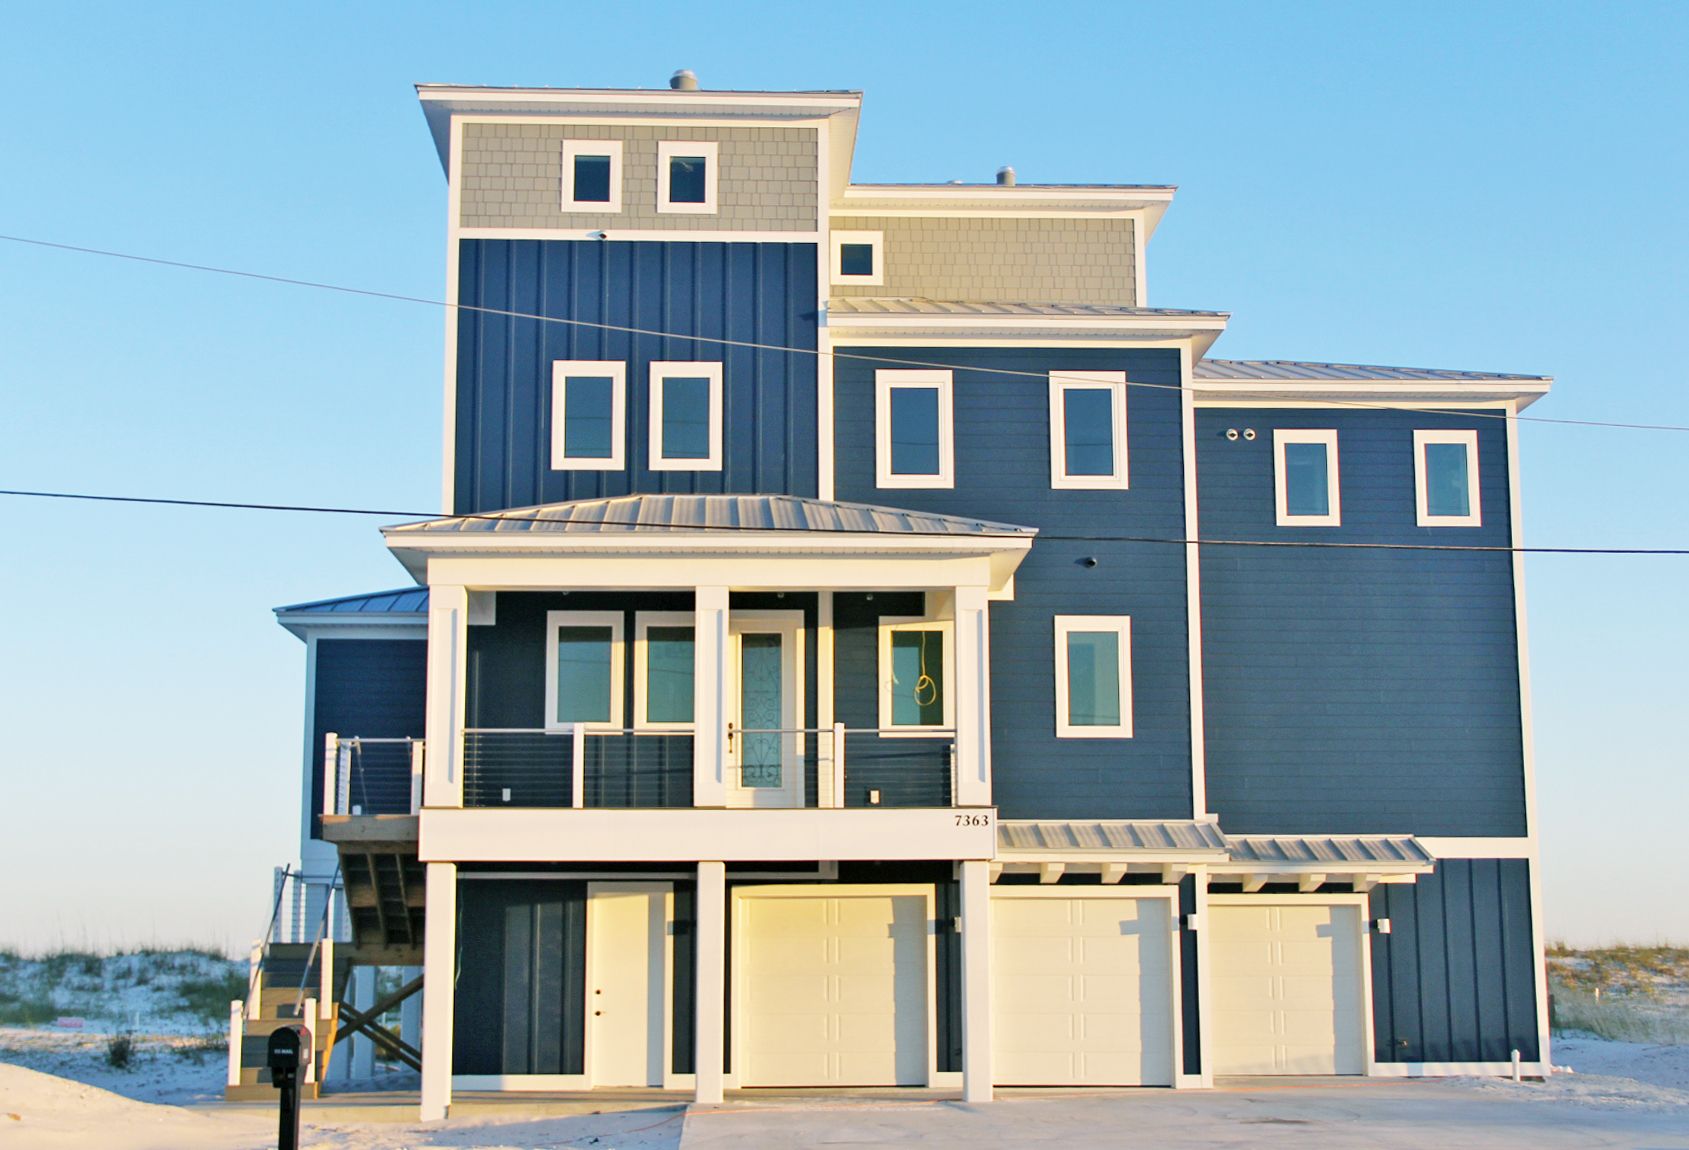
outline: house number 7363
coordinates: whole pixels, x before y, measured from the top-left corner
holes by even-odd
[[[982,827],[990,825],[990,815],[985,813],[959,813],[954,816],[956,826]]]

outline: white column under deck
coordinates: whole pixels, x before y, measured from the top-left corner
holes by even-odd
[[[961,980],[963,1036],[963,1098],[970,1103],[991,1101],[993,1096],[990,994],[990,863],[982,860],[960,862],[961,934]]]
[[[698,865],[696,907],[695,1063],[695,1102],[702,1104],[719,1104],[723,1101],[726,968],[726,916],[725,863],[718,861],[700,861]]]
[[[428,862],[426,872],[426,917],[424,950],[423,1029],[420,1119],[424,1121],[440,1121],[447,1116],[451,1102],[455,996],[457,864],[453,863]]]
[[[956,788],[954,801],[957,806],[986,806],[992,803],[990,754],[989,635],[988,590],[982,586],[958,586],[955,591],[956,677]]]
[[[700,586],[695,589],[694,806],[701,808],[721,808],[726,806],[728,765],[726,748],[728,660],[728,588],[721,586]]]
[[[427,749],[424,782],[424,803],[428,806],[457,807],[463,805],[462,746],[464,721],[467,649],[468,593],[464,585],[429,585],[429,596],[425,744]]]

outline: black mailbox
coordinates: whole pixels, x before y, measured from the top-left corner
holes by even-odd
[[[300,1074],[310,1063],[312,1056],[312,1035],[303,1025],[281,1027],[271,1033],[267,1041],[266,1060],[272,1083],[279,1092],[279,1116],[278,1147],[282,1150],[297,1150],[300,1103]]]

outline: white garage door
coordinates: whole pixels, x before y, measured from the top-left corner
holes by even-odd
[[[994,1080],[1003,1085],[1171,1085],[1173,1080],[1173,994],[1170,907],[1168,899],[1109,897],[1004,897],[992,899],[992,952]]]
[[[738,1015],[744,1033],[736,1044],[742,1086],[921,1085],[927,1081],[928,901],[923,894],[820,897],[744,897],[741,918],[743,936],[734,943],[743,1003]]]
[[[1224,1075],[1364,1074],[1364,1031],[1358,907],[1353,905],[1211,905],[1214,1072]]]

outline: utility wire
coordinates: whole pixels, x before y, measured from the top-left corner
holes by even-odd
[[[1018,537],[1071,542],[1119,542],[1148,544],[1321,549],[1540,554],[1670,556],[1689,556],[1689,548],[1523,546],[1238,539],[1182,538],[1112,534],[1038,532],[1037,536]],[[423,511],[134,496],[18,489],[0,489],[0,496],[194,508],[267,511],[436,520],[475,520],[515,522],[509,513],[472,513],[449,515]],[[844,529],[728,524],[652,524],[631,520],[599,519],[582,521],[583,526],[759,533],[859,534]],[[909,532],[905,534],[935,537],[953,537],[947,532]]]
[[[602,331],[768,351],[905,367],[965,371],[981,374],[1048,379],[1050,373],[845,352],[830,349],[804,348],[724,337],[674,332],[445,301],[433,298],[297,278],[0,233],[0,241],[152,265],[446,309]],[[1360,400],[1328,399],[1323,403],[1366,409],[1399,411],[1608,429],[1689,432],[1689,425],[1667,425],[1534,416],[1458,408],[1434,408]],[[1195,387],[1126,379],[1127,387],[1173,391],[1196,391]]]

